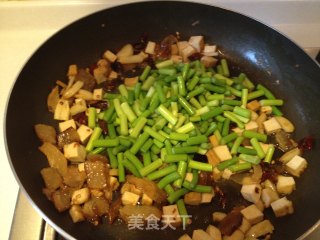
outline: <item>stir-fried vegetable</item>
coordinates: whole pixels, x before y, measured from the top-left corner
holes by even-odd
[[[284,104],[283,99],[277,99],[262,83],[255,86],[244,73],[234,74],[226,59],[217,59],[216,46],[205,44],[203,36],[193,36],[187,41],[180,41],[176,36],[168,36],[160,44],[149,41],[142,49],[130,44],[123,46],[116,54],[108,49],[93,69],[78,69],[77,65],[70,65],[68,75],[69,80],[66,84],[59,81],[48,97],[47,104],[55,119],[60,121],[58,135],[54,127],[37,123],[35,130],[43,145],[39,148],[47,157],[51,168],[44,168],[41,173],[46,185],[44,192],[60,212],[68,209],[74,222],[88,220],[96,224],[101,216],[108,216],[111,223],[118,215],[127,222],[131,215],[142,214],[145,222],[151,213],[160,220],[165,214],[174,214],[176,225],[193,222],[185,205],[198,205],[211,202],[214,197],[223,198],[223,191],[218,187],[220,178],[233,180],[242,185],[241,193],[246,202],[241,208],[234,209],[214,226],[210,225],[206,231],[195,229],[193,239],[204,239],[219,236],[257,237],[272,233],[273,227],[269,220],[264,220],[263,209],[271,206],[276,216],[283,216],[293,212],[292,202],[285,197],[280,199],[279,194],[289,195],[295,188],[294,177],[281,175],[284,170],[298,178],[308,164],[289,135],[295,129],[293,124],[283,116],[278,107]],[[278,161],[274,156],[277,149],[286,152]],[[206,161],[198,159],[202,155]],[[189,239],[185,234],[182,239]],[[121,191],[116,190],[121,186]]]

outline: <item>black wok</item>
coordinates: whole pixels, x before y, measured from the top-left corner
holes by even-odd
[[[217,44],[223,56],[229,60],[234,72],[239,72],[238,67],[255,82],[264,84],[285,101],[284,113],[298,126],[293,138],[300,139],[311,134],[318,142],[320,134],[320,112],[318,108],[320,104],[320,67],[291,41],[272,29],[256,21],[242,15],[215,7],[192,3],[176,2],[145,2],[126,5],[105,10],[80,20],[63,29],[40,47],[23,68],[14,86],[8,105],[6,120],[6,130],[7,147],[12,167],[19,182],[33,204],[41,213],[44,218],[66,237],[81,239],[174,239],[182,235],[182,230],[129,231],[126,226],[119,224],[110,225],[102,224],[96,227],[86,222],[73,224],[67,212],[62,214],[57,212],[52,203],[48,201],[41,192],[43,184],[39,171],[48,165],[46,159],[37,149],[40,144],[33,131],[33,125],[37,123],[54,124],[46,106],[46,96],[57,79],[64,79],[69,64],[75,63],[83,67],[88,66],[96,61],[106,49],[117,49],[123,44],[137,40],[142,33],[147,32],[151,40],[159,40],[170,33],[180,32],[183,39],[193,35],[204,35],[207,42]],[[320,180],[319,146],[315,145],[314,150],[304,153],[309,165],[305,173],[297,182],[297,190],[289,198],[294,201],[295,214],[282,218],[275,219],[270,211],[266,213],[276,227],[273,239],[295,239],[300,236],[319,220]],[[192,228],[206,228],[210,221],[214,205],[189,210],[194,216],[194,224],[186,232],[192,233]]]

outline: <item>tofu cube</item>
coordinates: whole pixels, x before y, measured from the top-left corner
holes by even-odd
[[[74,205],[74,204],[79,205],[84,203],[88,201],[90,196],[90,193],[89,188],[81,188],[83,189],[75,190],[73,193],[71,199],[71,204]]]
[[[171,47],[171,55],[179,55],[179,50],[177,44],[172,44]]]
[[[124,83],[126,87],[133,87],[135,86],[139,79],[140,78],[136,76],[136,77],[125,78]]]
[[[251,118],[249,118],[253,121],[256,121],[259,116],[256,112],[251,110]]]
[[[111,71],[108,77],[109,80],[117,79],[118,77],[118,73],[114,71]]]
[[[219,180],[222,176],[223,172],[221,171],[216,167],[214,167],[213,170],[213,175],[212,176],[214,181],[215,181]]]
[[[175,63],[181,63],[183,60],[182,56],[178,55],[171,55],[171,58],[170,59]]]
[[[191,182],[193,178],[193,174],[191,173],[186,173],[185,180],[189,182]]]
[[[247,185],[242,185],[241,192],[242,196],[248,201],[253,203],[257,203],[260,199],[261,193],[261,189],[262,191],[260,184],[251,184]]]
[[[109,175],[112,176],[119,176],[119,172],[118,169],[109,169]]]
[[[236,127],[231,129],[233,130],[231,131],[235,132],[240,136],[241,136],[244,130],[239,128],[240,127]]]
[[[59,128],[60,132],[62,132],[66,130],[71,127],[75,129],[76,129],[76,124],[74,120],[72,119],[62,122],[59,123]]]
[[[108,50],[103,54],[103,57],[107,59],[107,60],[111,62],[115,62],[115,61],[117,58],[117,56],[112,52]]]
[[[151,206],[153,204],[153,200],[147,195],[144,193],[142,196],[142,197],[141,201],[142,205],[146,205]]]
[[[278,193],[283,194],[291,194],[294,189],[295,191],[295,181],[293,177],[278,176],[278,180],[276,186],[276,190],[277,188]]]
[[[262,190],[262,193],[261,197],[264,204],[266,208],[270,207],[271,203],[279,199],[278,193],[277,192],[270,189],[270,188],[266,188]]]
[[[263,113],[267,114],[271,114],[272,112],[272,107],[270,106],[261,106],[260,110],[260,114]]]
[[[76,142],[75,142],[68,144],[64,145],[63,150],[64,148],[64,155],[69,161],[74,162],[84,162],[86,157],[86,150],[84,146]]]
[[[128,191],[136,194],[140,196],[142,195],[142,191],[139,189],[135,187],[135,185],[125,182],[127,183],[123,184],[122,188],[121,189],[121,194],[124,194],[124,192]]]
[[[122,186],[120,192],[122,194],[123,194],[127,191],[131,192],[131,186],[133,185],[127,182],[125,182]]]
[[[258,125],[256,121],[249,121],[249,122],[245,124],[245,130],[257,131],[258,129]]]
[[[195,240],[214,240],[208,233],[201,229],[197,229],[193,231],[192,239]]]
[[[270,134],[276,131],[281,129],[281,125],[279,123],[276,119],[276,118],[273,117],[263,122],[264,128],[268,135],[269,134]]]
[[[246,234],[246,237],[250,238],[253,236],[257,239],[263,236],[265,236],[272,233],[274,229],[274,227],[269,220],[265,220],[261,222],[256,224],[253,226],[251,228]],[[268,238],[263,238],[266,239]]]
[[[201,52],[204,47],[204,37],[202,36],[191,36],[188,42],[189,42],[189,43],[192,47],[196,49],[197,52]]]
[[[112,191],[115,191],[119,186],[120,185],[117,178],[112,176],[110,176],[109,180],[110,186]]]
[[[140,197],[140,196],[134,193],[127,191],[125,192],[124,192],[121,198],[122,204],[125,205],[136,205]]]
[[[259,102],[260,101],[254,100],[252,102],[251,100],[248,104],[247,102],[247,108],[253,111],[255,111],[259,110],[259,109],[261,106]]]
[[[243,217],[242,220],[242,222],[240,226],[239,225],[239,230],[243,232],[244,233],[245,233],[251,228],[251,224],[250,223],[247,219]]]
[[[226,169],[223,170],[222,174],[222,178],[227,180],[230,179],[230,178],[233,173],[232,171],[226,168]]]
[[[86,143],[89,138],[91,135],[93,131],[91,128],[85,125],[81,125],[78,129],[77,131],[80,139],[82,143]]]
[[[81,172],[85,171],[85,168],[84,163],[79,163],[78,166],[78,171]]]
[[[99,89],[94,89],[93,92],[93,100],[102,100],[104,93],[103,94],[103,89],[101,88]]]
[[[298,155],[295,155],[290,161],[286,163],[286,170],[291,174],[297,177],[300,177],[301,173],[306,169],[307,165],[307,161],[302,157]]]
[[[214,146],[212,147],[216,147],[219,146],[219,141],[215,135],[211,135],[209,138],[210,143]]]
[[[182,55],[182,53],[185,48],[189,46],[189,43],[186,41],[180,41],[177,43],[178,53],[181,57]]]
[[[132,184],[131,188],[131,192],[132,192],[140,196],[142,195],[142,191],[134,185]]]
[[[226,213],[220,212],[214,212],[212,215],[213,222],[221,222],[227,215]]]
[[[262,212],[258,209],[256,205],[253,204],[247,207],[242,210],[241,211],[242,215],[248,220],[251,225],[252,223],[252,225],[262,221],[264,216]]]
[[[260,198],[255,204],[260,211],[263,212],[265,207],[263,202]]]
[[[145,52],[149,54],[154,54],[155,46],[156,48],[156,43],[151,41],[148,41],[147,45],[145,49]]]
[[[107,201],[108,200],[110,203],[112,201],[113,197],[113,192],[111,191],[106,191],[105,190],[104,195]]]
[[[85,220],[85,218],[81,208],[79,205],[73,205],[72,207],[71,205],[71,209],[70,207],[69,213],[72,219],[73,223],[75,223],[80,222]]]
[[[182,54],[181,56],[183,57],[183,61],[186,62],[187,62],[190,60],[187,58],[197,52],[195,48],[190,45],[187,46],[187,47],[182,50]]]
[[[170,223],[173,226],[178,226],[181,224],[182,220],[179,214],[179,212],[176,204],[172,205],[163,206],[162,211],[163,212],[162,219],[162,223],[165,224],[165,225]]]
[[[220,162],[220,160],[217,155],[216,155],[212,149],[209,149],[206,154],[208,161],[208,163],[212,165],[213,167],[217,166]]]
[[[223,238],[223,240],[243,240],[244,238],[244,233],[238,229],[236,230],[229,236],[225,235]]]
[[[210,67],[214,67],[218,61],[216,58],[209,56],[202,56],[200,60],[203,65],[208,68]]]
[[[54,113],[54,119],[57,120],[65,120],[63,121],[69,120],[70,114],[70,112],[69,101],[67,100],[60,99],[57,104]]]
[[[177,240],[192,240],[190,236],[189,235],[185,233],[185,234],[178,238],[180,239]]]
[[[221,240],[222,238],[220,230],[216,227],[212,225],[209,225],[206,230],[207,233],[215,240]]]
[[[202,193],[201,196],[201,203],[210,203],[215,195],[214,192],[210,192],[212,193]]]
[[[98,198],[103,196],[105,194],[100,190],[96,189],[92,189],[90,190],[91,196],[95,197],[99,197]]]
[[[217,156],[220,160],[220,161],[224,161],[232,158],[232,157],[228,148],[227,145],[220,145],[218,146],[213,148],[213,150]]]
[[[280,217],[284,216],[288,214],[292,214],[294,211],[292,202],[285,197],[283,197],[271,203],[271,206],[274,213],[276,217]]]
[[[218,56],[217,47],[216,45],[205,45],[202,53],[203,53],[204,56]]]
[[[197,192],[190,192],[184,195],[184,200],[185,204],[192,205],[199,205],[201,202],[201,193]]]

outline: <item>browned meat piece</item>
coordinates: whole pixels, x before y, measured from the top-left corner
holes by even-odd
[[[60,187],[60,186],[62,183],[62,178],[59,173],[57,169],[49,167],[50,168],[43,168],[40,172],[45,183],[46,187],[46,188],[55,190]]]
[[[278,178],[278,175],[281,174],[285,171],[285,166],[281,163],[282,162],[276,161],[272,164],[270,164],[262,162],[261,165],[263,174],[262,175],[261,182],[263,182],[268,179],[274,183],[276,183]]]
[[[96,84],[96,80],[95,79],[90,73],[83,69],[80,69],[75,77],[75,81],[80,81],[84,82],[82,89],[86,90],[91,91],[93,90]]]
[[[62,132],[57,135],[58,145],[61,148],[63,148],[64,145],[69,144],[73,142],[80,142],[80,138],[75,128],[69,127],[71,128],[69,128]]]
[[[82,172],[79,171],[77,166],[71,166],[73,165],[67,167],[67,173],[63,178],[63,180],[66,185],[70,187],[81,188],[83,185],[86,179],[86,174],[83,170]]]
[[[218,227],[223,235],[227,235],[230,236],[242,223],[242,219],[243,217],[240,211],[240,209],[235,209],[228,213],[227,215],[220,223]]]
[[[278,148],[284,152],[288,151],[292,149],[298,145],[291,139],[290,140],[290,135],[285,132],[286,131],[280,130],[275,133],[275,140],[278,146]]]
[[[84,204],[82,209],[83,211],[83,213],[87,220],[93,223],[94,223],[99,220],[99,217],[104,215],[108,213],[109,209],[109,204],[107,200],[105,198],[101,197],[92,197],[89,201]]]
[[[37,124],[34,126],[36,134],[41,141],[44,142],[48,142],[54,144],[56,144],[56,131],[54,127],[48,125],[42,124]]]
[[[201,171],[200,170],[198,184],[202,185],[206,185],[210,186],[212,185],[214,181],[212,175],[212,173],[211,172]]]
[[[97,160],[97,155],[95,159],[96,160],[89,160],[85,162],[85,169],[87,176],[87,183],[89,188],[98,189],[103,189],[108,187],[109,183],[109,170],[106,161]]]
[[[49,201],[52,201],[52,196],[55,191],[54,189],[43,188],[42,191],[42,193],[46,196]]]
[[[114,200],[110,206],[110,208],[108,214],[108,219],[110,224],[114,222],[115,220],[119,215],[119,210],[122,205],[121,203],[121,199],[119,196],[115,201]]]
[[[79,113],[75,115],[72,116],[72,120],[73,119],[80,125],[88,125],[88,118],[85,113],[86,112],[82,112],[80,113]]]
[[[109,209],[109,202],[103,197],[93,197],[92,196],[91,201],[93,201],[93,208],[96,213],[98,216],[102,216],[108,213]]]
[[[101,128],[104,135],[107,135],[108,133],[108,129],[107,122],[104,120],[100,120],[99,118],[98,123],[99,127]]]
[[[62,212],[70,208],[70,206],[71,198],[70,193],[64,191],[58,190],[52,194],[52,200],[56,208],[59,212]]]
[[[184,200],[185,204],[192,205],[200,205],[201,201],[201,193],[197,192],[190,192],[185,195],[184,196]]]
[[[160,59],[166,59],[170,57],[171,55],[171,47],[172,45],[177,43],[178,42],[177,38],[173,35],[168,35],[168,36],[164,38],[160,44],[156,46],[156,56]]]
[[[87,160],[90,161],[94,161],[92,162],[96,161],[100,161],[104,163],[108,163],[109,162],[106,156],[105,156],[98,154],[90,154],[87,156]]]
[[[92,107],[97,108],[102,110],[102,111],[107,109],[108,107],[108,102],[103,100],[90,100],[92,101],[87,101],[87,103],[88,107]]]
[[[161,189],[158,187],[156,183],[148,179],[144,178],[145,179],[138,178],[132,175],[128,175],[127,178],[128,183],[134,184],[134,185],[144,193],[149,196],[152,200],[158,203],[162,203],[165,201],[166,201],[167,196],[165,192]]]
[[[40,145],[39,150],[44,154],[45,154],[49,163],[50,167],[57,168],[57,169],[61,176],[65,176],[67,172],[67,160],[64,156],[62,152],[54,145],[50,143],[46,142],[41,146]]]

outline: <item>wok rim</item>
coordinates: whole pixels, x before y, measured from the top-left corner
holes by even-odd
[[[23,71],[37,52],[41,49],[50,41],[58,35],[64,30],[76,23],[91,17],[94,15],[116,8],[120,8],[124,6],[144,4],[145,3],[154,3],[152,2],[161,3],[159,2],[168,3],[178,3],[180,4],[189,3],[218,9],[242,16],[263,25],[268,28],[271,29],[287,40],[291,41],[296,47],[303,51],[306,56],[310,59],[320,68],[320,63],[319,63],[304,51],[303,47],[302,47],[294,40],[282,32],[281,32],[268,24],[256,18],[240,12],[235,10],[230,9],[225,7],[215,5],[212,3],[207,3],[197,2],[194,0],[162,0],[140,0],[135,2],[129,2],[120,4],[116,4],[112,6],[101,9],[85,15],[71,22],[65,26],[59,29],[54,33],[42,42],[31,54],[25,61],[22,67],[16,76],[14,81],[11,86],[8,96],[6,100],[4,112],[5,112],[3,124],[3,136],[6,154],[8,159],[11,170],[19,186],[19,190],[25,195],[28,201],[40,216],[56,230],[63,237],[67,239],[76,239],[64,230],[48,217],[38,206],[34,201],[26,190],[19,177],[14,167],[9,150],[7,138],[7,127],[8,115],[9,103],[13,92],[17,82],[21,75]],[[317,222],[316,222],[300,236],[296,240],[302,240],[309,236],[313,233],[320,228],[320,217]]]

